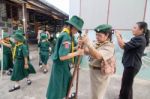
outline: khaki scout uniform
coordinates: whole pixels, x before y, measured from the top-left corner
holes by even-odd
[[[95,59],[91,57],[89,67],[90,65],[90,74],[91,84],[92,98],[90,99],[103,99],[107,88],[107,86],[109,82],[110,75],[105,75],[101,73],[101,67],[100,65],[103,59],[104,61],[109,59],[110,58],[114,55],[114,47],[113,43],[110,42],[110,41],[106,41],[102,43],[94,42],[96,43],[93,43],[94,48],[98,50],[100,55],[102,56],[102,59]],[[104,24],[102,25],[100,25],[95,29],[96,33],[104,33],[104,34],[108,33],[110,35],[109,33],[112,33],[112,27],[110,25]]]
[[[110,76],[108,75],[102,75],[100,71],[100,66],[101,68],[100,64],[101,60],[97,59],[93,59],[91,56],[90,63],[90,75],[91,83],[92,95],[92,99],[103,99],[104,96],[106,91]],[[97,47],[97,49],[100,53],[101,54],[103,59],[106,60],[112,57],[114,53],[114,47],[113,43],[112,43],[108,41],[106,42],[98,45],[97,43],[93,44],[96,49]]]

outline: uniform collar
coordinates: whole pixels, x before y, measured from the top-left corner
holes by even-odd
[[[102,43],[96,42],[96,45],[102,45],[106,43],[111,42],[107,40],[108,41],[106,41]]]
[[[108,41],[106,41],[102,43],[96,42],[96,47],[95,45],[96,49],[107,43],[111,42],[107,40]]]
[[[66,33],[70,34],[70,30],[67,28],[65,28],[64,27],[63,32],[68,32]]]

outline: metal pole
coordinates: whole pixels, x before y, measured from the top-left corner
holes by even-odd
[[[26,13],[26,3],[23,3],[22,6],[23,19],[23,26],[24,32],[26,35],[26,28],[27,24]]]
[[[1,49],[2,47],[1,52],[1,80],[3,77],[3,44],[1,44]],[[2,31],[2,41],[3,39],[3,29]]]

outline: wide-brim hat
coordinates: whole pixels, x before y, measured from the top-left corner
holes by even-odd
[[[103,24],[98,26],[94,29],[97,33],[104,33],[109,31],[112,30],[112,26],[107,24]]]
[[[5,31],[3,34],[3,38],[7,38],[11,36],[7,33]]]
[[[14,39],[20,42],[24,42],[25,40],[23,35],[18,33],[16,33],[13,37]]]
[[[18,29],[20,30],[16,30],[15,33],[15,34],[19,34],[24,35],[24,33],[23,29]]]
[[[69,20],[65,22],[69,24],[70,24],[75,27],[78,31],[79,32],[81,33],[82,31],[83,26],[84,22],[80,17],[76,16],[71,16],[73,17]]]
[[[41,40],[48,39],[48,37],[46,33],[41,33],[40,38]]]

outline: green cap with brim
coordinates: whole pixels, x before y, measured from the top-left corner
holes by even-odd
[[[20,42],[24,42],[25,40],[23,35],[18,33],[16,33],[13,37],[14,39]]]
[[[23,29],[18,29],[20,30],[16,30],[14,34],[19,34],[24,35],[24,33]]]
[[[40,37],[42,41],[43,40],[44,40],[48,38],[47,35],[48,34],[43,33],[42,32]]]
[[[112,26],[107,24],[103,24],[98,26],[94,29],[97,33],[104,33],[108,31],[112,30]]]
[[[11,36],[7,33],[5,31],[3,34],[3,38],[7,38]]]

